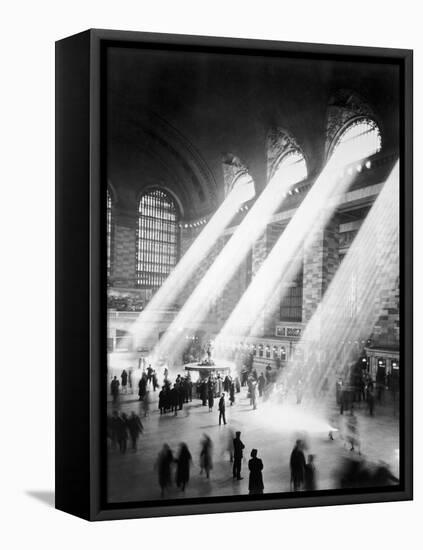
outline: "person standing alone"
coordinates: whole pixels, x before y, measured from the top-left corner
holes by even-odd
[[[241,474],[241,466],[243,454],[243,450],[245,447],[240,438],[241,432],[237,431],[235,435],[235,439],[233,440],[234,452],[233,475],[234,479],[240,480],[243,479],[240,474]]]
[[[219,401],[219,424],[220,426],[223,419],[223,422],[226,426],[225,409],[225,393],[222,393],[222,395]]]

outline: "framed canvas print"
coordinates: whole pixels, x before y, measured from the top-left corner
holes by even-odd
[[[412,499],[412,51],[402,50],[92,30],[56,42],[56,507],[91,521],[95,520],[401,500]]]

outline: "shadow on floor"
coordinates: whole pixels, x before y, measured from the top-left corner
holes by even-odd
[[[44,504],[50,507],[54,507],[55,505],[55,492],[52,490],[48,491],[44,491],[40,490],[39,491],[33,490],[29,490],[25,492],[29,496],[34,498],[38,500]]]

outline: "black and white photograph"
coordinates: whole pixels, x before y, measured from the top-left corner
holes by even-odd
[[[110,43],[105,51],[104,72],[105,192],[107,257],[107,367],[103,372],[105,432],[106,501],[109,505],[212,502],[218,499],[262,499],[268,497],[394,490],[401,488],[402,383],[405,369],[401,348],[400,219],[402,128],[402,78],[399,64],[379,59],[358,59],[290,53],[252,53]]]
[[[423,507],[422,367],[423,239],[423,174],[422,151],[423,43],[419,5],[414,0],[346,3],[329,0],[293,2],[194,1],[23,0],[2,5],[0,114],[1,126],[1,305],[2,363],[1,538],[5,550],[153,549],[270,550],[394,550],[418,548]]]

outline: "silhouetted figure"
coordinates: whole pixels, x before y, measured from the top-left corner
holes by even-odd
[[[294,448],[291,454],[290,458],[291,480],[292,486],[294,491],[299,491],[304,482],[305,457],[302,449],[303,445],[301,440],[297,440]]]
[[[133,392],[133,387],[132,374],[133,370],[132,367],[131,367],[128,372],[128,383],[131,395]]]
[[[235,400],[235,385],[233,381],[230,384],[229,395],[229,399],[231,407],[234,404]]]
[[[206,381],[202,381],[200,385],[200,395],[202,402],[202,406],[206,406],[207,405],[208,389]]]
[[[124,369],[121,374],[121,379],[122,393],[127,393],[128,374],[127,373],[125,369]]]
[[[251,452],[251,458],[248,463],[250,473],[249,478],[249,495],[262,494],[264,489],[263,478],[262,476],[263,464],[261,459],[257,458],[257,450],[253,449]]]
[[[214,390],[210,389],[208,391],[208,400],[209,412],[213,412],[212,411],[214,404],[214,400],[213,391]]]
[[[368,409],[370,416],[374,416],[374,410],[375,398],[374,393],[373,384],[368,384],[366,394],[367,403]]]
[[[132,449],[136,451],[137,445],[137,441],[140,435],[143,431],[143,426],[139,417],[133,411],[127,420],[127,424],[132,444]]]
[[[144,416],[145,418],[149,416],[150,404],[150,400],[149,391],[147,390],[144,396],[143,400],[142,404],[143,403]]]
[[[266,384],[266,380],[263,373],[262,371],[258,379],[258,385],[259,397],[262,397],[263,391]]]
[[[116,424],[116,430],[117,440],[119,447],[120,451],[122,454],[126,453],[127,447],[128,432],[127,417],[126,413],[122,413],[121,417],[118,416],[117,412],[115,412]]]
[[[222,420],[225,426],[226,425],[225,408],[225,394],[223,393],[219,401],[219,425],[221,425]]]
[[[171,483],[171,465],[174,460],[172,452],[168,444],[164,444],[158,456],[157,462],[158,478],[159,483],[161,490],[161,495],[163,498],[165,490]]]
[[[144,398],[146,390],[147,382],[147,377],[145,373],[143,373],[140,380],[138,385],[139,389],[138,393],[139,397],[139,399],[141,402]]]
[[[200,474],[202,474],[203,470],[206,472],[206,477],[209,478],[210,472],[213,466],[212,461],[212,442],[209,436],[203,433],[203,439],[201,443],[200,462]]]
[[[185,492],[185,487],[189,480],[190,469],[190,465],[192,458],[187,446],[185,443],[181,443],[179,454],[177,458],[177,464],[176,481],[177,487],[180,487]]]
[[[304,469],[304,483],[306,491],[312,491],[316,490],[316,478],[314,460],[314,455],[309,454],[307,459],[307,463]]]
[[[354,451],[356,446],[358,447],[358,451],[361,455],[361,448],[358,430],[357,418],[354,413],[353,409],[351,409],[351,414],[348,418],[347,423],[347,440],[350,444],[350,451]]]
[[[110,388],[111,390],[112,399],[113,403],[116,403],[118,399],[119,393],[119,388],[120,384],[115,375],[113,379],[111,382]]]
[[[241,432],[237,431],[235,435],[235,439],[233,440],[234,456],[233,471],[233,475],[234,479],[240,480],[242,479],[241,474],[241,466],[243,454],[244,445],[240,439]]]
[[[155,392],[159,385],[156,372],[154,369],[152,376],[153,391]]]

